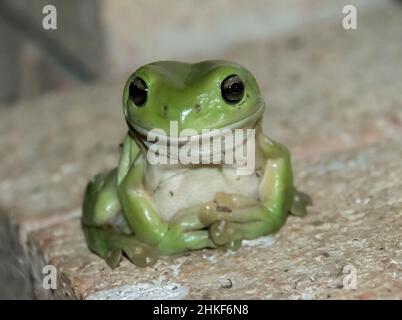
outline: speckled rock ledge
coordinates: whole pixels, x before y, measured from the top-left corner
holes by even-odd
[[[93,299],[123,298],[128,299],[156,299],[160,298],[191,299],[275,299],[356,298],[361,299],[384,298],[402,298],[402,185],[401,176],[402,140],[398,143],[376,145],[357,152],[347,153],[305,167],[299,171],[298,180],[300,187],[314,196],[314,207],[305,219],[290,217],[284,228],[274,236],[246,242],[238,252],[223,252],[208,250],[193,252],[183,256],[162,257],[155,266],[143,269],[124,261],[120,267],[113,271],[100,259],[87,251],[77,217],[30,234],[31,247],[40,248],[35,261],[43,260],[58,267],[61,285],[55,292],[57,298],[71,297]],[[344,266],[354,266],[357,277],[357,290],[344,289]]]
[[[88,251],[84,243],[79,221],[83,190],[88,179],[96,173],[115,166],[118,155],[118,145],[125,131],[120,104],[121,84],[104,84],[24,102],[12,109],[0,111],[0,136],[0,150],[4,150],[0,170],[0,203],[19,230],[20,241],[26,248],[37,284],[41,284],[43,264],[51,264],[57,267],[59,280],[56,291],[46,291],[37,286],[37,297],[78,298],[98,299],[103,298],[288,298],[297,299],[326,298],[402,298],[401,178],[402,94],[401,69],[402,43],[400,39],[401,9],[379,9],[359,15],[359,30],[345,31],[337,24],[325,23],[292,33],[273,41],[243,44],[230,49],[221,56],[241,62],[253,71],[260,83],[269,107],[264,122],[265,132],[289,146],[292,151],[298,186],[312,195],[315,203],[310,215],[303,219],[292,217],[278,234],[249,243],[235,253],[208,251],[193,252],[186,256],[162,258],[153,268],[139,269],[125,261],[112,273],[104,262]],[[356,269],[357,290],[344,289],[344,267],[349,265]]]

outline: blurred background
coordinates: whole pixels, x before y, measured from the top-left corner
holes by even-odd
[[[397,82],[401,83],[401,75],[389,61],[401,61],[401,45],[388,46],[389,29],[398,32],[402,44],[402,21],[392,11],[402,9],[400,1],[390,0],[168,0],[0,0],[0,118],[6,115],[11,120],[0,122],[0,159],[0,207],[15,208],[16,212],[44,212],[70,209],[72,203],[78,206],[87,177],[107,164],[114,164],[117,149],[111,149],[125,131],[121,116],[119,94],[126,77],[138,67],[148,62],[171,59],[192,62],[207,59],[225,58],[235,60],[249,68],[255,75],[267,100],[281,122],[268,119],[274,133],[295,150],[296,160],[308,152],[311,138],[334,138],[335,143],[320,143],[321,152],[333,147],[335,151],[342,136],[337,130],[337,124],[344,124],[349,132],[338,149],[372,141],[380,134],[363,134],[360,141],[351,139],[365,112],[365,106],[375,101],[389,101],[389,111],[400,102],[396,95],[400,88],[391,84]],[[0,214],[0,298],[29,298],[32,294],[28,263],[12,226]],[[96,118],[96,114],[102,115],[97,119],[98,127],[107,132],[98,137],[106,146],[101,152],[113,150],[113,157],[99,160],[99,144],[88,130],[88,122]],[[342,27],[343,7],[351,3],[357,8],[358,30],[345,31]],[[51,4],[57,9],[57,30],[43,28],[44,6]],[[355,104],[356,115],[349,116],[350,108],[341,109],[351,102],[355,93],[367,92],[380,84],[384,84],[378,96],[365,95]],[[311,118],[308,132],[297,123],[300,110],[308,106],[311,113],[318,115],[316,120]],[[68,179],[60,178],[59,167],[67,175],[71,174],[78,188],[69,192]],[[84,156],[98,161],[88,169],[83,165],[77,169],[76,165]],[[375,12],[366,19],[364,29],[359,26],[359,18],[366,12]],[[296,30],[309,29],[307,37],[292,36]],[[382,93],[393,92],[396,100],[383,99]],[[31,142],[20,131],[32,129]],[[288,111],[299,109],[292,119],[287,118]],[[64,112],[62,107],[71,103],[71,113]],[[359,132],[368,132],[367,124],[361,124]],[[57,131],[60,125],[65,130],[65,138]],[[372,30],[376,35],[378,43],[370,40]],[[321,126],[325,127],[320,137],[315,130]],[[98,103],[98,109],[90,111],[85,109]],[[380,102],[377,108],[370,109],[373,115],[382,107]],[[334,116],[335,110],[342,110],[342,116]],[[373,69],[365,78],[366,66]],[[326,104],[340,109],[324,109]],[[292,136],[288,129],[300,130]],[[55,160],[57,156],[68,164],[60,163]],[[360,42],[366,47],[360,53]],[[76,137],[73,132],[81,132],[82,136]],[[376,8],[382,8],[377,18]],[[50,116],[54,109],[58,116]],[[380,122],[378,132],[383,130]]]
[[[40,95],[49,91],[63,90],[91,82],[103,80],[112,81],[122,81],[133,69],[147,62],[163,59],[173,59],[193,61],[218,57],[232,47],[252,41],[265,40],[277,37],[289,31],[324,20],[332,19],[341,23],[343,6],[352,2],[340,0],[254,0],[250,2],[235,0],[189,0],[160,1],[134,0],[119,0],[115,1],[101,0],[0,0],[0,101],[2,105],[12,104],[18,100]],[[46,14],[42,13],[44,5],[53,4],[57,10],[57,30],[46,30],[41,26]],[[360,11],[383,2],[379,0],[354,0],[353,3]],[[246,55],[240,63],[249,63]]]

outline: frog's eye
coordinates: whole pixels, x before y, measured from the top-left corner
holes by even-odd
[[[241,101],[244,95],[244,84],[243,82],[238,75],[232,74],[224,79],[221,85],[221,92],[223,99],[229,103],[233,104],[237,103]]]
[[[144,105],[146,101],[147,97],[147,93],[148,89],[146,83],[141,78],[137,77],[130,83],[129,88],[129,97],[132,102],[137,106],[139,107]]]

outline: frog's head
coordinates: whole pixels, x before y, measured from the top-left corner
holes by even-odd
[[[142,66],[129,77],[124,87],[123,100],[124,112],[126,120],[130,127],[142,135],[146,135],[148,131],[157,128],[165,131],[169,135],[170,121],[177,121],[179,131],[186,129],[192,129],[200,133],[203,129],[242,128],[253,126],[262,116],[265,104],[260,96],[260,91],[255,79],[251,73],[243,67],[235,63],[224,61],[208,61],[192,64],[170,61],[160,61]]]

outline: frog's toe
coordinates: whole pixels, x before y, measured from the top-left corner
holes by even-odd
[[[122,256],[122,250],[120,249],[114,249],[109,251],[108,251],[105,257],[105,261],[109,266],[112,269],[114,269],[119,266]]]
[[[309,195],[302,192],[296,191],[295,192],[292,205],[290,211],[291,214],[297,216],[301,217],[305,216],[308,212],[307,207],[312,205],[313,203],[312,199]]]
[[[211,225],[209,230],[210,236],[214,243],[218,246],[220,246],[226,249],[232,250],[236,250],[240,247],[241,243],[241,234],[234,225],[224,220],[221,220]]]
[[[129,260],[136,265],[140,267],[144,267],[154,265],[157,261],[157,257],[154,249],[147,245],[141,242],[134,238],[129,238],[126,242],[123,247],[123,251]]]
[[[220,218],[220,214],[217,209],[217,205],[215,202],[211,201],[201,208],[199,214],[199,218],[202,224],[206,226],[210,225],[219,220]]]
[[[296,194],[301,200],[305,205],[306,206],[311,206],[313,205],[313,201],[310,195],[307,194],[303,192],[297,191],[296,190]]]
[[[230,241],[224,245],[224,249],[231,250],[231,251],[235,251],[239,249],[242,243],[242,240],[240,239],[234,239]]]

